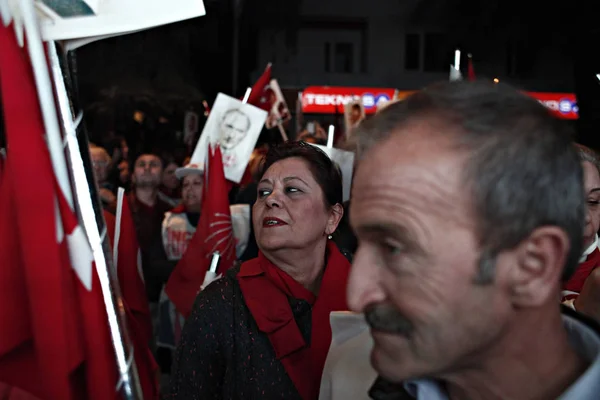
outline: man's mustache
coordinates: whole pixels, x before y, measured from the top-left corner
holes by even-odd
[[[366,321],[373,330],[410,337],[410,336],[414,329],[413,324],[396,309],[392,305],[385,303],[379,303],[367,306],[364,313]]]

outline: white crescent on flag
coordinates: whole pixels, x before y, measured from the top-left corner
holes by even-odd
[[[92,263],[94,260],[93,254],[84,232],[80,225],[77,225],[73,231],[69,234],[67,234],[67,243],[72,267],[85,288],[90,292],[92,288]]]
[[[62,243],[66,238],[66,244],[68,249],[70,264],[83,285],[89,292],[92,288],[92,279],[94,256],[90,245],[84,230],[78,222],[73,210],[69,206],[62,193],[57,193],[58,197],[55,209],[56,214],[57,234],[57,243]]]

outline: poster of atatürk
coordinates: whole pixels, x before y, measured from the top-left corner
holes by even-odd
[[[239,183],[243,175],[261,131],[267,117],[267,112],[251,105],[219,92],[190,161],[200,165],[205,165],[208,144],[219,144],[223,155],[223,162],[226,178],[231,181]]]

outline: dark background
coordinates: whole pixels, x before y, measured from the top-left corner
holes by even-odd
[[[179,129],[186,110],[193,109],[202,114],[202,99],[211,104],[219,91],[240,97],[246,87],[252,85],[251,73],[261,70],[264,66],[258,65],[257,54],[258,31],[263,27],[280,28],[290,46],[294,46],[297,27],[302,23],[300,15],[302,0],[205,0],[206,16],[137,33],[104,40],[87,45],[76,51],[81,102],[86,112],[87,125],[92,137],[104,135],[108,132],[123,134],[134,130],[163,131],[168,135]],[[422,21],[432,21],[445,27],[449,41],[482,60],[496,50],[488,45],[491,39],[514,43],[522,61],[519,74],[527,75],[527,60],[535,61],[540,49],[550,45],[560,50],[560,56],[573,62],[575,88],[580,116],[576,124],[578,141],[600,150],[600,81],[595,77],[600,71],[600,22],[600,2],[593,0],[573,0],[568,2],[533,0],[388,0],[390,11],[401,6],[410,11],[402,22],[417,26]],[[238,28],[239,46],[237,76],[233,78],[233,41],[236,23]],[[134,126],[131,116],[134,110],[143,110],[147,117],[142,126]],[[237,2],[240,12],[237,21],[234,10]],[[395,87],[394,82],[389,82],[389,87]]]

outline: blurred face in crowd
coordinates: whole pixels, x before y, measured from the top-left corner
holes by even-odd
[[[343,212],[340,205],[335,206],[337,211],[326,209],[323,191],[313,176],[308,164],[304,159],[297,157],[290,157],[274,163],[264,174],[258,185],[257,200],[253,207],[253,223],[258,246],[265,253],[289,249],[307,249],[321,241],[327,240],[327,236],[335,231]]]
[[[129,168],[129,164],[127,160],[123,160],[119,163],[118,167],[119,173],[119,179],[121,183],[125,183],[129,182],[130,176]]]
[[[129,148],[125,139],[121,140],[121,154],[123,159],[127,160],[129,155]]]
[[[224,116],[219,127],[220,131],[220,144],[223,149],[231,149],[238,145],[243,140],[250,128],[250,118],[239,110],[229,110]]]
[[[595,165],[590,162],[586,161],[582,163],[584,175],[584,187],[587,198],[586,199],[586,215],[584,233],[584,244],[587,249],[594,241],[596,234],[600,228],[600,174]]]
[[[151,154],[144,154],[137,159],[134,165],[132,180],[135,186],[141,188],[143,187],[148,188],[157,188],[161,182],[162,174],[162,163],[159,157]]]
[[[351,122],[352,124],[356,124],[361,118],[361,110],[359,106],[358,105],[354,105],[351,109],[351,117],[350,115]]]
[[[187,211],[192,212],[200,212],[201,207],[204,181],[202,174],[189,174],[191,175],[184,176],[182,180],[182,201],[185,206]]]
[[[175,174],[175,170],[179,167],[174,163],[170,163],[163,169],[162,182],[163,186],[170,189],[176,189],[180,183]]]
[[[469,192],[461,180],[466,156],[453,148],[448,137],[437,133],[438,129],[415,123],[379,143],[368,152],[358,166],[353,185],[350,220],[360,243],[354,258],[348,286],[348,304],[353,311],[364,312],[374,341],[371,357],[372,364],[381,375],[395,382],[422,376],[435,376],[479,360],[501,334],[511,310],[510,302],[503,296],[504,278],[498,273],[490,285],[476,284],[480,254]],[[505,265],[497,261],[496,268]]]
[[[103,148],[97,147],[91,147],[90,152],[91,160],[94,172],[94,175],[99,185],[103,184],[106,180],[108,176],[108,168],[110,161],[109,155]]]

